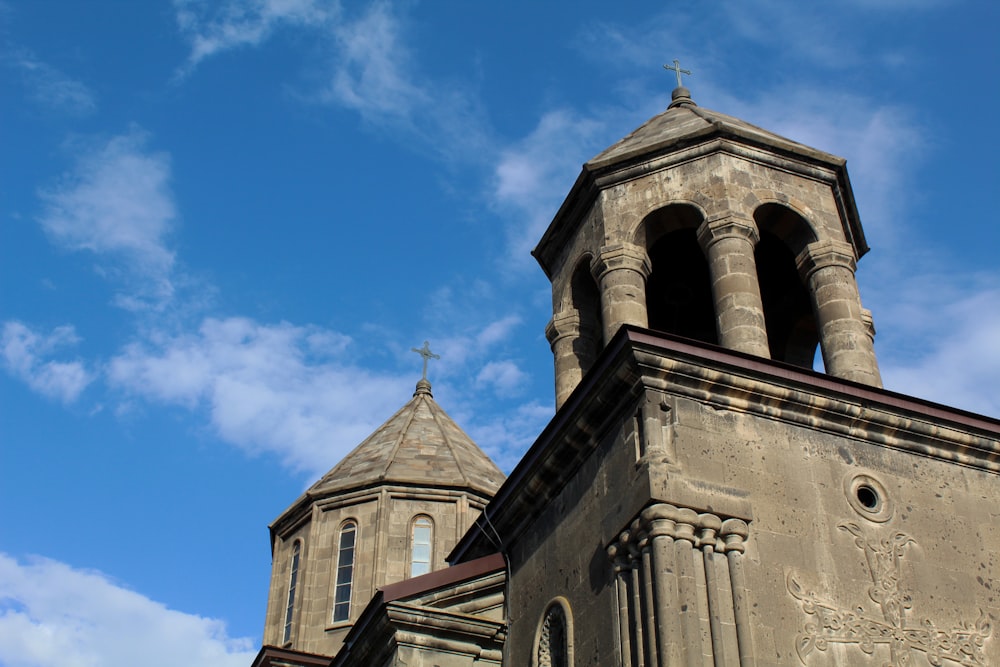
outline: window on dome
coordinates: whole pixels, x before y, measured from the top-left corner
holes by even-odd
[[[294,544],[292,552],[286,609],[283,636],[283,644],[289,642],[291,637],[292,625],[295,599],[299,570],[301,546],[301,541],[297,540]]]
[[[348,521],[341,527],[340,534],[333,611],[333,622],[347,621],[350,616],[350,612],[355,554],[355,548],[357,529],[357,524],[353,521]]]
[[[431,572],[433,533],[433,522],[429,516],[418,516],[413,521],[411,527],[410,572],[410,576],[414,577]]]

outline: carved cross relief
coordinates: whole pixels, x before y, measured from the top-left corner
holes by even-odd
[[[900,566],[906,547],[916,541],[900,531],[879,541],[870,540],[855,523],[841,523],[838,527],[854,536],[854,544],[864,552],[873,585],[868,590],[869,597],[881,609],[882,619],[875,618],[860,605],[854,608],[846,608],[822,599],[814,592],[808,591],[789,573],[787,583],[788,592],[801,602],[802,611],[808,616],[802,632],[796,637],[796,649],[802,664],[813,650],[826,651],[830,644],[856,644],[863,653],[871,655],[879,645],[888,645],[891,660],[882,667],[910,667],[913,651],[924,652],[929,663],[935,667],[943,665],[945,660],[953,661],[964,667],[987,667],[982,649],[992,630],[989,617],[980,610],[979,620],[974,624],[964,622],[952,630],[940,630],[928,618],[911,625],[905,615],[912,607],[912,598],[900,582]]]

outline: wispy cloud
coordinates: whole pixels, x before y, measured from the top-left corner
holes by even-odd
[[[526,262],[531,248],[539,239],[580,171],[582,164],[602,148],[600,141],[607,132],[607,121],[603,117],[578,113],[563,109],[546,112],[531,133],[501,151],[496,167],[492,195],[495,205],[509,217],[508,233],[511,260]]]
[[[201,0],[175,0],[176,19],[180,32],[190,41],[191,49],[185,66],[179,72],[180,76],[189,73],[203,61],[208,58],[229,50],[260,45],[281,27],[318,27],[327,25],[339,12],[339,3],[333,1],[315,0],[230,0],[220,3],[205,2]]]
[[[136,664],[169,667],[181,664],[246,667],[253,658],[253,639],[229,637],[222,621],[176,611],[117,584],[99,572],[75,569],[63,563],[42,558],[20,561],[0,552],[0,663],[8,667],[131,667]]]
[[[353,366],[345,352],[352,346],[349,338],[337,332],[288,324],[261,324],[245,318],[205,319],[197,332],[175,335],[155,334],[148,342],[132,344],[111,360],[107,370],[110,383],[121,392],[126,402],[134,397],[158,404],[171,404],[205,413],[217,437],[253,453],[273,452],[292,469],[316,474],[324,472],[394,412],[411,389],[410,381]]]
[[[39,222],[54,243],[72,251],[88,250],[97,256],[99,269],[127,284],[118,297],[119,305],[134,310],[161,306],[173,296],[174,288],[171,277],[176,257],[166,243],[177,213],[170,185],[171,170],[169,155],[146,149],[147,136],[140,129],[134,129],[127,133],[79,150],[74,168],[55,185],[39,192],[44,206]]]
[[[37,104],[45,109],[77,116],[88,115],[97,110],[97,100],[92,91],[81,82],[68,76],[56,68],[44,62],[28,51],[22,50],[6,57],[10,66],[21,72],[28,89],[29,97]]]
[[[1000,273],[965,274],[949,270],[940,263],[925,257],[917,263],[925,268],[920,275],[909,274],[887,284],[880,282],[872,291],[873,307],[881,321],[894,323],[892,327],[877,336],[876,341],[885,386],[890,389],[1000,418]]]
[[[62,349],[76,345],[80,341],[72,326],[60,326],[47,333],[40,333],[17,321],[4,322],[0,343],[3,365],[7,372],[25,383],[34,391],[44,396],[67,403],[74,402],[93,379],[93,375],[81,361],[57,361],[46,358]]]

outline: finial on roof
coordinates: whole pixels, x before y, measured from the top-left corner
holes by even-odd
[[[414,395],[423,394],[431,396],[431,384],[427,379],[428,359],[440,359],[440,356],[431,352],[428,341],[424,341],[423,348],[411,348],[412,351],[420,354],[423,359],[423,367],[422,378],[418,381]]]
[[[680,67],[679,60],[673,59],[673,66],[663,65],[664,69],[675,72],[677,81],[677,86],[672,92],[672,101],[668,108],[673,108],[685,104],[693,106],[697,106],[691,98],[689,89],[683,86],[682,81],[682,74],[692,75],[691,71]]]

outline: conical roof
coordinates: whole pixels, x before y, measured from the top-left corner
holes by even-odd
[[[687,88],[676,88],[673,93],[673,101],[667,110],[655,116],[628,135],[587,162],[585,167],[591,170],[599,170],[605,167],[630,161],[698,142],[712,135],[722,135],[741,139],[749,143],[759,145],[838,166],[844,165],[844,159],[791,140],[732,116],[700,107],[692,101]]]
[[[417,385],[413,398],[309,489],[307,496],[323,495],[380,484],[396,484],[452,488],[467,488],[491,498],[506,477],[492,461],[433,399],[430,382],[421,379]]]

